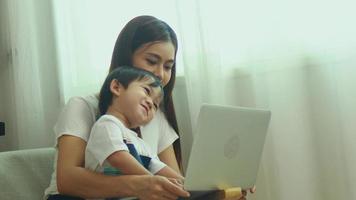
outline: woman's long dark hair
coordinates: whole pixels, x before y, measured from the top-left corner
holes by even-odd
[[[134,52],[140,47],[145,44],[158,41],[170,42],[174,45],[175,49],[175,59],[178,48],[178,44],[176,35],[172,28],[166,23],[152,16],[138,16],[129,21],[122,30],[119,35],[116,41],[111,60],[110,71],[111,71],[121,66],[126,65],[132,66],[132,60]],[[176,63],[175,61],[171,71],[171,77],[168,83],[164,88],[164,97],[163,101],[164,107],[163,111],[168,122],[175,131],[179,136],[179,132],[176,118],[172,96],[172,91],[174,87],[175,82],[176,68]],[[181,168],[181,160],[182,162],[181,152],[180,139],[177,139],[173,144],[174,149],[178,164]]]

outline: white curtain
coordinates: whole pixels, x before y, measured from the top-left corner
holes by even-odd
[[[53,126],[62,107],[71,96],[84,96],[98,91],[108,71],[112,52],[117,36],[124,25],[136,15],[153,15],[166,21],[176,29],[177,17],[175,7],[175,0],[158,0],[154,3],[147,1],[105,0],[107,1],[91,0],[0,0],[0,120],[6,124],[6,135],[0,137],[0,151],[40,147],[53,145],[54,139]]]
[[[59,68],[61,101],[63,105],[71,96],[81,96],[91,94],[100,90],[101,85],[105,78],[108,72],[114,45],[118,35],[125,24],[135,16],[144,15],[152,15],[165,21],[176,30],[177,18],[175,7],[175,0],[157,0],[153,3],[149,1],[134,0],[130,1],[122,0],[108,0],[104,1],[94,0],[52,0],[53,4],[54,26],[55,26]]]
[[[356,166],[356,124],[356,92],[355,88],[356,52],[355,3],[350,0],[320,0],[282,1],[278,0],[264,1],[199,1],[179,0],[147,2],[141,1],[93,1],[1,0],[0,65],[0,120],[7,123],[7,135],[1,138],[0,150],[49,146],[53,141],[52,127],[61,106],[70,96],[96,92],[107,71],[113,46],[117,35],[125,23],[134,16],[142,14],[152,14],[168,22],[176,30],[181,41],[179,53],[183,53],[190,116],[194,125],[200,105],[204,102],[271,109],[272,117],[257,183],[257,194],[250,199],[269,200],[313,200],[356,199],[356,174],[354,170]],[[178,67],[183,65],[179,60]]]
[[[192,123],[194,124],[202,102],[262,108],[272,110],[272,117],[257,182],[257,194],[250,197],[251,199],[268,200],[295,200],[356,199],[356,174],[354,170],[356,166],[356,88],[356,28],[354,24],[356,2],[345,0],[320,1],[322,0],[286,1],[273,0],[269,1],[187,1],[183,0],[178,2],[182,47]]]
[[[54,139],[52,130],[53,124],[57,117],[59,110],[59,100],[56,62],[51,6],[47,0],[0,0],[0,6],[1,17],[0,24],[1,28],[0,33],[0,47],[1,51],[0,74],[0,103],[2,108],[0,111],[0,120],[5,122],[6,130],[6,135],[0,137],[0,151],[40,147],[49,146],[53,144]]]

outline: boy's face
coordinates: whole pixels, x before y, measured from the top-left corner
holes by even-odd
[[[144,78],[144,79],[138,81],[134,81],[130,83],[126,89],[122,87],[118,98],[117,99],[117,104],[121,112],[126,119],[127,122],[130,127],[128,128],[134,128],[147,123],[152,119],[159,106],[161,99],[162,92],[160,87],[153,87],[149,85],[153,82],[153,80]]]

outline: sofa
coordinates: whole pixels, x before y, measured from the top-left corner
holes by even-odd
[[[55,148],[37,148],[39,149],[18,150],[16,151],[0,152],[0,200],[42,200],[44,195],[44,190],[48,187],[53,169],[53,165],[55,153]],[[210,199],[217,199],[226,200],[241,194],[241,188],[230,188],[232,189],[223,190],[210,196]]]
[[[0,152],[0,200],[41,200],[44,194],[44,190],[48,187],[53,169],[53,164],[55,152],[55,148],[40,148],[36,149],[22,150],[4,152]]]

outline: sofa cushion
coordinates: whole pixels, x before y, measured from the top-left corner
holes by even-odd
[[[0,152],[0,196],[2,200],[38,200],[43,198],[44,190],[48,187],[51,175],[53,171],[53,163],[55,151],[54,148],[41,148],[37,149],[21,150],[16,151]]]

